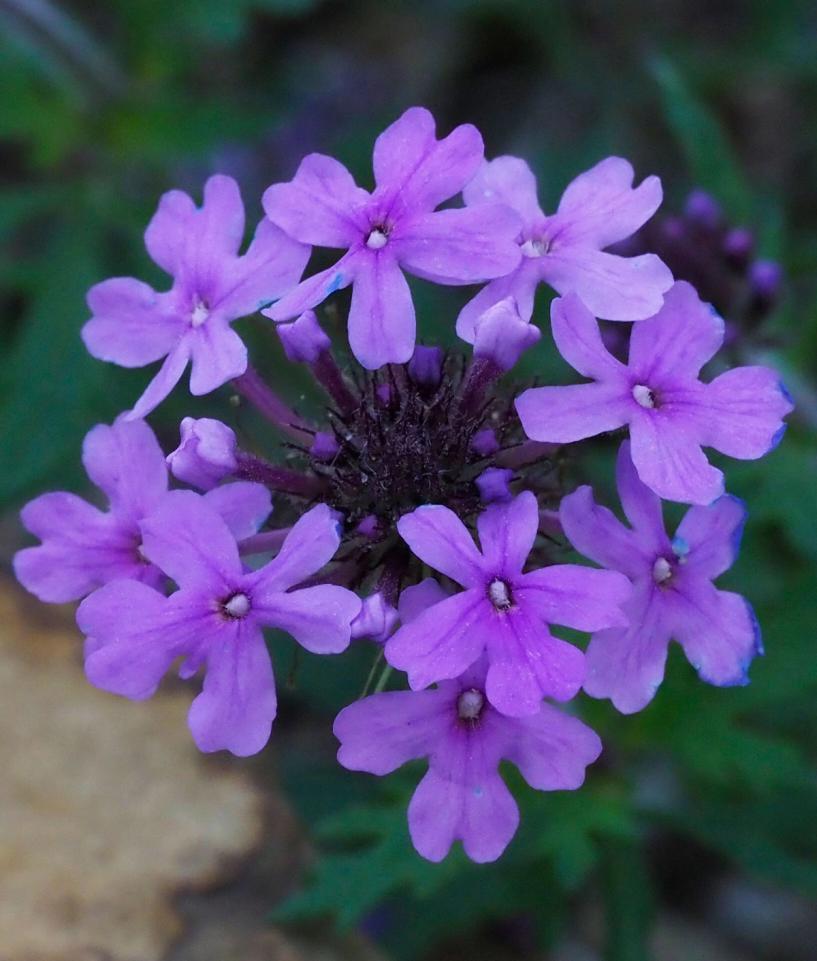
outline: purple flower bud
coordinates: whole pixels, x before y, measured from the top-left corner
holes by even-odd
[[[715,199],[706,191],[699,189],[695,189],[687,197],[684,213],[687,220],[701,227],[713,229],[719,225],[722,215],[721,207]]]
[[[481,315],[476,322],[475,327],[474,356],[490,361],[503,371],[511,369],[526,349],[538,341],[541,335],[539,328],[524,320],[520,316],[513,298],[505,298]]]
[[[339,450],[339,446],[334,436],[325,432],[318,432],[315,436],[310,451],[311,456],[319,461],[330,461],[336,456]]]
[[[351,625],[351,635],[353,639],[366,638],[379,642],[384,642],[393,631],[398,619],[398,611],[386,601],[382,593],[378,591],[362,600],[362,609]]]
[[[773,301],[779,293],[782,281],[783,272],[779,263],[769,260],[757,260],[749,267],[749,278],[752,291],[755,297],[764,301]]]
[[[203,490],[210,490],[224,478],[234,472],[237,466],[236,455],[236,436],[229,427],[217,420],[208,418],[197,419],[186,417],[181,422],[181,441],[179,447],[166,458],[169,469],[176,478]]]
[[[471,446],[472,450],[482,457],[487,457],[495,453],[499,450],[500,446],[495,433],[491,428],[486,428],[477,432],[471,440]]]
[[[380,533],[380,523],[374,514],[369,514],[360,521],[355,529],[357,533],[365,537],[373,539]]]
[[[736,266],[744,266],[751,255],[754,247],[754,237],[751,231],[745,228],[739,227],[729,230],[723,242],[723,252],[727,259]]]
[[[296,363],[312,364],[317,361],[321,353],[329,349],[331,342],[329,338],[319,325],[315,312],[311,310],[307,310],[294,321],[289,323],[278,323],[276,327],[286,355],[289,360]]]
[[[444,352],[440,347],[429,347],[417,345],[408,366],[408,373],[411,379],[418,385],[432,389],[437,387],[441,381]]]
[[[513,497],[509,486],[514,474],[513,470],[491,467],[482,472],[475,480],[481,499],[483,503],[502,502],[508,501]]]

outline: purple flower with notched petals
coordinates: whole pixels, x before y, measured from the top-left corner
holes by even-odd
[[[245,228],[244,210],[238,186],[233,179],[219,174],[205,182],[203,207],[197,209],[189,194],[176,190],[165,193],[145,233],[145,244],[152,259],[175,280],[171,289],[161,294],[137,279],[117,277],[92,286],[86,299],[93,315],[82,330],[83,340],[92,356],[126,367],[140,367],[165,357],[160,369],[128,416],[143,418],[169,394],[191,362],[190,390],[193,395],[207,394],[247,370],[247,351],[239,336],[229,327],[232,321],[256,312],[298,283],[309,256],[309,248],[291,238],[267,220],[261,220],[246,254],[238,256]]]
[[[485,663],[480,661],[455,680],[443,681],[433,690],[378,693],[346,707],[335,720],[334,732],[341,744],[337,760],[346,768],[384,776],[410,760],[428,757],[428,770],[413,795],[407,812],[412,844],[423,857],[436,862],[446,857],[454,840],[462,840],[466,854],[476,862],[497,860],[513,837],[519,822],[518,807],[498,771],[500,760],[508,760],[516,766],[530,786],[542,791],[578,789],[584,781],[586,767],[598,758],[602,747],[599,737],[581,721],[541,702],[534,713],[525,717],[507,717],[497,711],[486,698]]]
[[[140,522],[168,497],[168,475],[164,455],[153,432],[143,421],[117,421],[113,426],[99,425],[90,431],[83,442],[83,463],[89,477],[108,499],[110,506],[106,513],[71,492],[47,492],[27,504],[20,513],[24,526],[43,543],[17,552],[14,561],[15,575],[26,588],[45,602],[58,603],[79,599],[113,579],[129,578],[156,586],[161,582],[162,573],[143,552]],[[256,533],[271,511],[269,490],[257,483],[237,482],[210,492],[204,498],[226,521],[237,538],[244,538]]]
[[[205,668],[203,689],[190,708],[189,723],[195,742],[202,751],[228,750],[243,757],[257,752],[267,743],[276,711],[276,694],[271,662],[261,628],[270,625],[291,634],[300,645],[314,653],[326,654],[344,651],[350,642],[351,624],[362,606],[355,594],[334,584],[291,589],[321,569],[333,557],[340,540],[336,515],[325,505],[318,505],[300,518],[287,536],[277,556],[260,569],[248,572],[242,565],[234,535],[202,497],[188,491],[170,493],[157,510],[142,523],[144,554],[178,584],[180,589],[167,598],[149,586],[133,580],[113,581],[86,599],[77,612],[78,625],[86,635],[86,674],[91,682],[102,689],[134,699],[150,698],[173,661],[180,656],[186,657],[180,673],[186,678]]]
[[[519,213],[523,226],[518,239],[523,258],[512,273],[492,281],[465,306],[457,321],[457,334],[473,344],[476,321],[488,308],[507,297],[515,298],[523,319],[532,316],[536,288],[544,281],[562,295],[574,291],[597,316],[612,320],[637,321],[655,313],[661,305],[663,294],[674,281],[668,267],[654,254],[624,257],[604,252],[605,248],[630,236],[650,218],[662,202],[660,179],[650,176],[633,189],[633,168],[625,159],[609,157],[575,179],[565,190],[556,214],[545,215],[538,204],[536,179],[525,161],[507,155],[486,163],[464,191],[464,200],[472,210],[483,204],[505,203]]]
[[[482,137],[473,125],[461,125],[441,141],[436,139],[434,117],[423,108],[410,108],[376,139],[373,160],[376,189],[372,194],[357,186],[347,169],[331,157],[314,153],[303,159],[292,182],[270,186],[264,196],[264,208],[270,220],[302,243],[348,250],[334,266],[307,279],[264,313],[276,321],[285,321],[324,301],[334,291],[353,285],[348,335],[353,353],[364,368],[375,369],[387,363],[405,363],[411,358],[415,342],[415,311],[404,271],[439,284],[469,284],[504,275],[516,267],[521,257],[515,238],[520,227],[517,215],[501,202],[463,209],[435,210],[440,204],[459,193],[476,172],[484,157]]]
[[[562,500],[560,515],[565,534],[578,551],[602,565],[625,574],[633,581],[633,596],[625,606],[630,625],[595,632],[586,653],[587,673],[584,688],[591,696],[611,699],[619,712],[636,713],[650,702],[662,680],[669,641],[676,639],[703,681],[720,686],[748,684],[747,669],[754,655],[762,652],[759,628],[751,607],[741,595],[716,589],[711,582],[731,566],[738,552],[746,511],[741,500],[726,494],[708,506],[690,507],[671,540],[665,532],[660,499],[639,480],[630,458],[629,444],[625,442],[618,453],[617,474],[619,497],[632,529],[627,528],[608,510],[595,504],[590,487],[583,486]]]
[[[578,648],[551,635],[548,626],[551,622],[588,631],[627,623],[618,605],[630,595],[630,585],[622,575],[574,565],[559,565],[521,573],[537,534],[539,515],[535,496],[527,490],[506,504],[492,504],[481,513],[477,522],[482,552],[477,549],[465,525],[453,511],[441,505],[426,505],[399,519],[398,531],[417,557],[466,588],[401,627],[387,642],[386,657],[390,664],[408,673],[410,685],[415,691],[437,681],[458,677],[487,652],[486,696],[499,711],[513,717],[536,714],[543,695],[566,701],[576,693],[584,680],[584,656]]]
[[[516,405],[525,433],[534,440],[560,443],[576,441],[629,424],[633,462],[642,481],[663,499],[706,505],[723,493],[723,474],[709,463],[701,447],[711,447],[727,455],[742,459],[757,459],[770,451],[779,442],[785,428],[782,418],[794,408],[774,369],[758,366],[737,367],[721,374],[708,384],[699,381],[699,370],[720,348],[725,328],[722,319],[700,300],[691,285],[679,281],[669,290],[659,314],[632,327],[628,365],[617,360],[603,345],[597,321],[577,297],[569,296],[553,302],[551,328],[560,353],[580,374],[595,379],[591,384],[527,389],[517,400]]]

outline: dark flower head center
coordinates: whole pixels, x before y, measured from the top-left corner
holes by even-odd
[[[221,605],[223,613],[230,619],[240,619],[244,617],[249,613],[251,606],[250,600],[248,596],[241,592],[236,592],[225,601]]]
[[[475,689],[469,689],[460,693],[456,703],[458,716],[460,720],[469,722],[473,724],[478,721],[485,705],[485,697],[482,691]]]
[[[491,602],[496,609],[503,612],[511,609],[512,605],[512,597],[509,585],[503,580],[499,578],[495,578],[490,583],[488,587],[488,595]]]

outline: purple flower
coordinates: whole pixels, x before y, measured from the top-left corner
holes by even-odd
[[[508,297],[496,303],[475,320],[473,341],[475,357],[491,363],[502,372],[507,372],[516,364],[524,351],[538,342],[541,335],[539,328],[520,316],[514,298]]]
[[[169,469],[174,476],[184,482],[203,490],[209,490],[237,469],[235,433],[226,425],[216,419],[184,417],[180,426],[180,446],[166,458]]]
[[[625,606],[630,625],[595,632],[587,651],[587,677],[583,688],[593,697],[610,698],[619,711],[630,714],[643,708],[653,697],[662,680],[669,641],[676,639],[703,680],[719,686],[747,684],[747,668],[755,653],[762,653],[759,629],[751,607],[741,595],[716,589],[711,582],[731,566],[738,552],[746,512],[741,500],[726,494],[708,506],[690,507],[671,540],[665,532],[660,499],[638,479],[625,441],[618,454],[617,473],[619,497],[632,529],[626,528],[608,509],[595,505],[590,487],[584,486],[562,500],[560,515],[565,534],[578,551],[605,567],[624,572],[633,582],[633,596]]]
[[[388,603],[384,596],[379,590],[362,599],[362,604],[360,612],[355,618],[351,626],[351,635],[353,639],[365,638],[381,643],[391,634],[398,620],[398,611]]]
[[[140,522],[168,497],[168,476],[164,455],[151,429],[142,421],[118,421],[113,426],[99,425],[90,431],[83,443],[83,463],[89,477],[108,499],[110,507],[106,513],[71,492],[49,492],[28,503],[20,513],[24,526],[43,541],[41,545],[21,550],[14,558],[15,574],[24,587],[45,602],[60,603],[79,599],[113,579],[129,578],[156,586],[161,582],[162,574],[143,552]],[[227,485],[204,496],[211,506],[222,515],[237,537],[244,538],[256,532],[271,512],[270,493],[260,484],[242,482]]]
[[[782,419],[793,407],[774,370],[756,365],[731,369],[706,384],[697,379],[702,366],[715,355],[723,340],[724,321],[700,300],[691,286],[680,281],[667,293],[664,305],[656,316],[633,325],[628,365],[621,363],[604,348],[596,319],[574,295],[555,301],[552,310],[553,335],[561,355],[580,373],[595,380],[590,384],[529,389],[517,399],[516,406],[526,434],[535,441],[572,442],[629,424],[633,461],[642,481],[661,497],[682,502],[707,504],[723,493],[723,474],[708,462],[701,448],[706,445],[735,458],[755,460],[776,446],[785,428]]]
[[[426,505],[399,519],[398,531],[418,558],[466,588],[400,628],[386,644],[386,658],[395,667],[407,671],[411,687],[416,690],[436,681],[458,677],[487,652],[488,662],[486,693],[494,708],[512,717],[536,714],[543,695],[566,701],[576,693],[584,680],[584,656],[578,648],[551,635],[547,625],[553,622],[582,630],[591,631],[627,623],[618,605],[629,596],[630,586],[625,577],[574,565],[551,566],[526,573],[521,572],[536,539],[539,517],[536,499],[528,490],[506,504],[491,504],[476,521],[483,552],[479,552],[465,526],[453,511],[441,505]]]
[[[309,256],[309,248],[296,242],[267,220],[262,220],[245,255],[238,255],[245,229],[244,210],[237,184],[229,177],[216,175],[205,183],[203,206],[198,210],[190,196],[178,189],[165,194],[145,233],[146,248],[154,261],[174,278],[172,289],[161,294],[135,278],[113,278],[91,287],[87,299],[93,315],[81,332],[87,348],[94,357],[126,367],[140,367],[165,357],[164,363],[128,416],[133,419],[146,416],[170,393],[191,361],[190,391],[195,395],[206,394],[246,371],[248,354],[240,337],[230,328],[230,322],[255,312],[298,282]]]
[[[512,207],[522,219],[523,228],[518,238],[523,258],[515,271],[491,282],[466,305],[457,319],[457,334],[473,344],[477,318],[495,303],[509,296],[515,298],[522,318],[531,318],[536,288],[543,281],[562,294],[574,291],[597,316],[613,320],[639,320],[658,311],[665,291],[672,285],[672,274],[657,256],[650,254],[627,258],[603,252],[605,248],[630,236],[650,218],[663,200],[659,178],[652,176],[633,189],[634,170],[625,159],[609,157],[575,179],[565,190],[556,213],[547,217],[538,205],[536,179],[525,161],[507,155],[486,163],[464,191],[465,203],[473,209],[500,201]]]
[[[334,266],[307,279],[264,313],[277,322],[289,319],[318,304],[335,291],[353,284],[348,333],[353,354],[364,367],[372,370],[390,362],[408,362],[415,344],[415,314],[411,294],[402,270],[439,284],[469,284],[505,275],[516,267],[521,257],[515,238],[519,229],[518,217],[503,204],[435,211],[440,204],[459,193],[476,172],[483,159],[483,141],[472,125],[461,125],[441,141],[436,139],[434,118],[425,108],[410,108],[377,138],[373,158],[376,188],[372,194],[357,186],[347,169],[331,157],[314,153],[303,159],[292,182],[270,186],[264,196],[264,207],[270,220],[300,242],[348,251]]]
[[[143,524],[145,554],[180,586],[168,599],[152,588],[133,580],[113,581],[86,599],[79,608],[76,620],[86,636],[86,674],[95,686],[136,700],[150,697],[175,658],[185,656],[181,676],[190,677],[205,666],[203,689],[190,708],[189,723],[196,744],[204,752],[226,749],[239,756],[254,754],[266,744],[276,712],[276,697],[272,666],[261,629],[271,625],[289,633],[307,650],[319,654],[338,653],[349,645],[351,623],[362,607],[355,594],[339,586],[323,585],[294,590],[290,589],[321,569],[335,553],[340,540],[336,515],[325,505],[318,505],[301,517],[288,534],[277,556],[257,571],[246,571],[240,560],[236,540],[222,519],[196,493],[180,491],[171,493]]]
[[[485,666],[481,660],[456,680],[443,681],[434,690],[379,693],[346,707],[336,718],[333,731],[341,744],[337,759],[346,768],[384,776],[410,760],[428,757],[428,770],[413,795],[408,811],[409,830],[416,850],[430,861],[442,861],[456,839],[462,840],[466,854],[476,862],[494,861],[501,855],[515,833],[519,820],[518,807],[498,771],[500,760],[513,762],[531,787],[540,790],[574,790],[583,784],[586,766],[596,760],[602,748],[598,735],[576,718],[568,716],[542,702],[531,716],[506,717],[493,708],[486,697]]]

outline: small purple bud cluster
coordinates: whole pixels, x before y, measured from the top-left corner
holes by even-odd
[[[383,776],[413,758],[429,759],[408,811],[411,838],[422,856],[440,861],[457,838],[476,862],[497,859],[517,829],[519,811],[497,768],[508,759],[534,790],[576,790],[601,750],[601,740],[581,720],[552,706],[585,691],[629,714],[646,706],[661,683],[669,642],[676,639],[703,680],[715,685],[746,684],[748,663],[761,649],[758,627],[747,601],[712,584],[735,560],[745,513],[703,451],[708,446],[734,458],[757,459],[777,444],[792,405],[773,370],[739,366],[704,382],[698,375],[724,341],[722,318],[652,252],[628,257],[606,251],[641,228],[662,202],[657,177],[635,186],[627,161],[609,157],[570,183],[552,215],[539,208],[535,177],[521,158],[485,160],[480,133],[467,124],[438,140],[430,113],[413,107],[378,137],[374,150],[374,190],[365,190],[330,156],[306,156],[291,182],[266,189],[263,218],[243,255],[244,211],[236,183],[224,175],[208,179],[201,208],[178,190],[164,195],[146,233],[147,250],[174,282],[162,293],[133,278],[110,279],[91,288],[84,340],[93,356],[131,368],[162,360],[160,369],[132,410],[88,433],[82,454],[86,472],[108,501],[105,511],[65,491],[42,495],[23,508],[22,522],[41,542],[15,557],[17,578],[44,602],[78,601],[87,676],[95,686],[134,699],[148,698],[174,664],[182,678],[204,677],[188,718],[198,748],[251,755],[267,744],[277,707],[272,664],[262,628],[275,626],[313,654],[339,654],[356,638],[369,638],[388,671],[405,671],[404,690],[383,690],[347,706],[334,722],[342,766]],[[226,385],[260,412],[291,448],[286,465],[265,458],[219,420],[184,418],[179,446],[166,459],[144,417],[171,392],[190,363],[190,393],[204,394]],[[251,366],[232,321],[259,311],[274,322],[288,362],[306,366],[328,400],[323,424],[301,417]],[[455,326],[471,356],[416,343],[414,307],[406,273],[440,285],[485,284],[459,313]],[[630,527],[596,502],[589,486],[565,491],[562,469],[579,441],[627,429],[617,466],[619,498]],[[550,317],[555,347],[585,383],[520,389],[508,374],[543,333],[532,321],[535,292],[541,283],[557,290]],[[347,339],[358,366],[340,361],[314,310],[344,287],[352,287]],[[627,362],[607,351],[598,319],[632,322]],[[342,250],[334,266],[301,280],[312,246]],[[692,505],[672,538],[664,529],[660,498]],[[712,230],[718,213],[697,197],[686,216]],[[556,635],[553,624],[590,634],[587,652]],[[599,568],[559,558],[571,546]],[[465,205],[440,207],[460,194]]]

